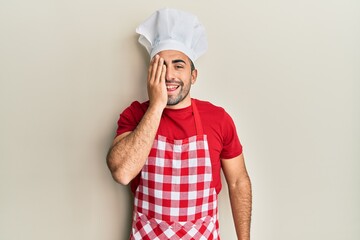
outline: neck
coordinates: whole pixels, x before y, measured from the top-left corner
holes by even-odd
[[[180,109],[185,108],[191,106],[191,98],[189,94],[187,97],[177,104],[175,105],[167,105],[166,108],[169,109]]]

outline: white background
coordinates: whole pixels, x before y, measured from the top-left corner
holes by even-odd
[[[134,100],[147,100],[145,83],[148,57],[144,49],[137,43],[136,26],[157,9],[164,7],[175,7],[195,13],[206,28],[209,41],[209,51],[195,63],[199,71],[199,78],[192,90],[192,97],[210,101],[225,108],[234,118],[244,149],[248,170],[252,180],[254,197],[252,231],[252,240],[356,240],[360,239],[360,127],[360,2],[356,0],[342,0],[204,1],[164,1],[76,0],[68,1],[52,0],[0,0],[0,239],[9,240],[80,240],[126,240],[129,232],[131,212],[131,197],[129,189],[113,182],[105,163],[105,156],[114,136],[119,113]],[[222,239],[229,240],[236,239],[225,184],[220,196],[220,219]]]

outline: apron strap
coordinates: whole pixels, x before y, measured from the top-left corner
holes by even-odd
[[[194,99],[191,99],[191,102],[194,116],[196,131],[197,131],[197,135],[204,135],[203,127],[202,124],[200,116]]]

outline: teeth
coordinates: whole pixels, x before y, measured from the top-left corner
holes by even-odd
[[[174,90],[178,87],[176,86],[167,86],[165,87],[169,90]]]

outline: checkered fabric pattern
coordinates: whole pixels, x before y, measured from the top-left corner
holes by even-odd
[[[215,218],[209,216],[196,220],[184,223],[176,222],[168,223],[160,220],[154,219],[149,218],[142,214],[138,213],[133,216],[136,218],[135,225],[132,230],[133,234],[130,240],[180,240],[221,240],[218,236],[218,228],[217,223]]]
[[[192,239],[196,240],[201,239],[219,239],[218,234],[217,207],[217,195],[215,189],[211,186],[212,178],[212,174],[211,163],[206,135],[200,135],[181,140],[170,140],[163,136],[158,136],[155,140],[146,163],[142,170],[140,183],[135,194],[135,199],[134,218],[131,239]]]

